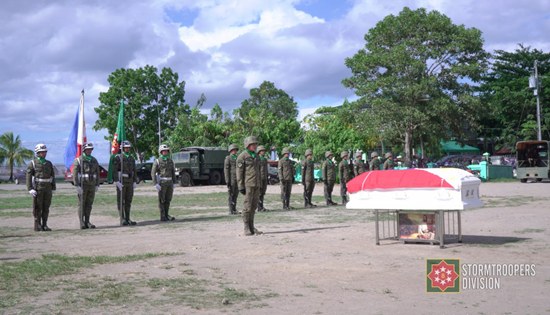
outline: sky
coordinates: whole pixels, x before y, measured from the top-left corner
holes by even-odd
[[[403,8],[436,10],[448,16],[454,23],[481,30],[486,50],[492,52],[497,49],[513,52],[521,44],[546,52],[550,52],[550,0],[517,1],[513,0],[425,0],[421,1],[391,0],[130,0],[1,0],[0,5],[0,119],[0,134],[10,131],[21,137],[24,146],[31,149],[38,143],[45,143],[49,147],[48,158],[55,163],[62,163],[64,150],[79,103],[81,90],[85,89],[85,115],[88,139],[95,144],[94,154],[103,165],[107,162],[109,150],[106,130],[93,131],[92,127],[97,119],[94,108],[99,106],[98,95],[108,89],[107,76],[118,68],[134,68],[152,65],[158,68],[171,67],[186,83],[185,102],[193,106],[203,92],[207,99],[202,109],[207,111],[216,104],[230,112],[249,96],[249,91],[267,80],[290,95],[298,104],[301,118],[319,107],[341,105],[345,99],[354,99],[354,92],[340,83],[352,74],[343,62],[365,46],[364,35],[388,14],[398,15]]]

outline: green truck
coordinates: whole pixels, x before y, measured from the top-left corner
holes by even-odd
[[[174,162],[177,176],[181,186],[190,186],[199,184],[210,185],[218,185],[225,184],[224,173],[224,160],[228,153],[226,149],[218,147],[186,147],[177,152],[172,154],[172,158]]]

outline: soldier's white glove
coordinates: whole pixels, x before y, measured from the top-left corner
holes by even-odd
[[[82,195],[82,188],[79,186],[77,186],[76,189],[78,195]]]
[[[159,190],[160,192],[161,188],[160,184],[156,184],[155,187],[158,192]]]
[[[95,192],[97,192],[99,188],[99,186],[96,186],[95,188]]]
[[[31,189],[30,191],[29,189],[29,194],[30,194],[34,197],[38,196],[37,195],[37,191],[33,189]]]
[[[115,182],[115,184],[118,189],[119,190],[121,191],[123,187],[122,183],[120,182]]]
[[[133,189],[136,189],[137,187],[137,183],[134,182],[133,185]]]

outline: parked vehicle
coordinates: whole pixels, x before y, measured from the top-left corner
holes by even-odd
[[[139,184],[141,181],[152,180],[151,175],[151,171],[153,163],[151,162],[147,162],[145,163],[139,164],[136,166],[137,170],[137,183]]]
[[[516,143],[516,159],[517,163],[516,170],[517,177],[523,184],[529,179],[540,181],[550,178],[550,141],[521,141]]]
[[[24,170],[17,170],[16,174],[14,176],[14,181],[16,185],[22,184],[26,184],[26,171]]]
[[[177,152],[172,154],[172,158],[174,162],[177,176],[181,186],[190,186],[196,184],[204,184],[219,185],[225,183],[223,167],[224,169],[224,161],[228,153],[226,149],[217,147],[186,147]]]
[[[102,184],[106,183],[107,182],[108,172],[103,166],[99,166],[99,183]],[[64,177],[66,182],[70,182],[73,186],[74,185],[73,181],[72,170],[70,169],[65,172],[65,176]]]

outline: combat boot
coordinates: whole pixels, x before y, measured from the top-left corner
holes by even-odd
[[[175,217],[171,216],[168,214],[169,210],[170,203],[168,202],[166,202],[164,208],[165,206],[165,215],[167,220],[170,221],[174,221],[175,219]]]
[[[244,232],[245,237],[246,236],[250,236],[254,234],[253,232],[254,231],[250,229],[250,219],[248,213],[247,214],[243,214]]]
[[[254,227],[254,215],[255,214],[251,213],[249,221],[250,231],[254,232],[252,233],[258,235],[260,234],[263,234],[263,232],[258,230]]]
[[[90,222],[89,217],[90,216],[86,216],[85,219],[85,223],[84,221],[85,227],[86,228],[95,229],[96,227],[95,225]]]
[[[42,228],[41,224],[40,219],[35,218],[34,225],[34,231],[41,231],[42,229]]]
[[[44,231],[51,231],[51,230],[47,225],[47,219],[43,219],[43,223],[41,228],[43,232]]]

